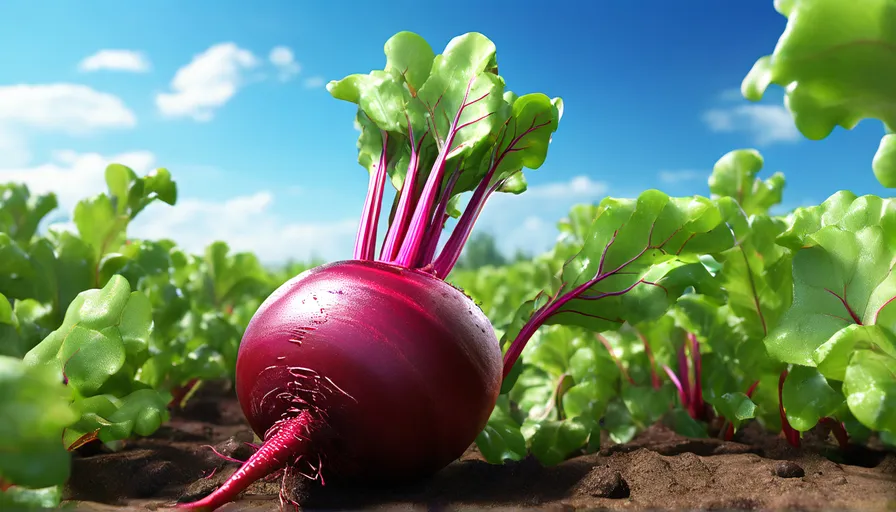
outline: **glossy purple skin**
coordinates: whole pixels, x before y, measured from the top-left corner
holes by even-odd
[[[306,272],[285,283],[263,303],[248,326],[240,346],[236,369],[236,390],[245,416],[260,438],[280,417],[297,414],[289,411],[289,396],[298,396],[324,411],[336,440],[319,448],[328,475],[379,480],[411,478],[434,473],[462,455],[485,425],[499,394],[502,377],[502,354],[492,326],[480,309],[463,292],[428,274],[378,262],[349,260],[327,264]],[[296,367],[315,371],[321,378],[295,378],[309,373]],[[322,392],[295,392],[295,386]]]

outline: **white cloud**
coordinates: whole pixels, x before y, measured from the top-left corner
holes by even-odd
[[[25,138],[15,131],[0,126],[0,169],[17,167],[27,165],[31,158],[31,154],[27,146]]]
[[[706,111],[703,116],[703,120],[713,132],[728,133],[733,133],[737,132],[749,134],[757,145],[766,145],[778,142],[793,142],[799,140],[801,137],[788,110],[782,105],[749,104],[726,108],[716,108]]]
[[[24,182],[33,193],[55,192],[59,201],[61,210],[68,214],[77,202],[84,198],[106,191],[105,178],[105,168],[111,163],[119,163],[129,166],[139,175],[144,175],[151,169],[155,161],[154,155],[147,151],[135,151],[108,156],[104,156],[97,153],[79,153],[70,150],[54,151],[50,162],[31,167],[0,169],[0,183],[11,182]]]
[[[277,46],[270,51],[269,60],[279,71],[279,77],[281,81],[286,81],[298,74],[301,70],[301,66],[296,61],[293,53],[290,48],[283,46]]]
[[[139,73],[143,73],[149,71],[150,67],[149,61],[145,55],[140,52],[130,50],[116,49],[103,49],[94,54],[83,59],[79,64],[79,70],[86,72],[92,72],[102,70],[110,70]]]
[[[73,135],[86,133],[97,129],[120,128],[129,128],[136,125],[136,116],[118,97],[108,93],[98,91],[83,85],[63,83],[30,85],[26,84],[0,86],[0,124],[8,128],[15,125],[58,131]]]
[[[310,89],[323,87],[327,81],[323,77],[319,76],[313,76],[305,79],[304,83],[305,87]]]
[[[610,188],[608,183],[595,180],[588,176],[580,175],[565,181],[533,185],[520,195],[498,193],[491,196],[485,206],[473,230],[489,232],[495,236],[499,246],[506,254],[511,254],[518,249],[534,254],[544,252],[554,245],[559,233],[556,227],[557,222],[566,215],[574,204],[592,202],[605,196]]]
[[[209,48],[204,52],[194,56],[191,62],[177,71],[171,83],[172,92],[156,94],[156,105],[163,114],[170,117],[188,117],[198,121],[208,121],[212,119],[215,110],[229,101],[246,82],[245,72],[259,65],[259,60],[250,51],[243,49],[232,43],[220,43]]]
[[[678,183],[686,181],[690,181],[700,179],[707,177],[709,173],[701,171],[690,170],[664,171],[659,171],[658,176],[659,180],[664,183]]]
[[[275,199],[271,191],[261,191],[253,194],[235,197],[223,202],[214,202],[193,198],[179,199],[175,207],[159,204],[151,205],[129,228],[129,236],[152,239],[170,238],[189,252],[200,253],[210,243],[217,240],[226,241],[233,251],[249,251],[255,253],[264,263],[281,263],[291,258],[302,260],[318,257],[330,260],[350,258],[358,223],[356,218],[316,222],[288,222],[269,211]]]
[[[609,185],[605,182],[592,180],[589,176],[581,175],[573,178],[567,182],[560,182],[538,185],[530,187],[519,197],[525,197],[543,199],[591,198],[600,196],[606,193]]]

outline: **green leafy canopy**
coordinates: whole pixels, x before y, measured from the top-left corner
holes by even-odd
[[[896,4],[891,0],[777,0],[774,5],[777,11],[788,18],[787,25],[772,54],[759,58],[743,81],[741,89],[745,98],[756,101],[761,99],[769,85],[776,84],[787,90],[785,102],[800,132],[810,139],[819,140],[828,136],[837,125],[852,130],[862,118],[879,119],[889,132],[882,138],[872,164],[875,176],[885,187],[896,188],[896,135],[891,133],[896,127],[896,112],[892,107],[896,99],[896,92],[892,86],[896,79],[896,55],[891,51],[896,42],[896,32],[892,28],[896,13]]]

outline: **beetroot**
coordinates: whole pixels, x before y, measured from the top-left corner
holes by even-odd
[[[521,169],[540,167],[561,115],[562,101],[539,93],[520,96],[504,90],[504,80],[498,76],[494,44],[479,33],[455,37],[438,59],[421,36],[403,31],[386,42],[387,69],[329,83],[328,90],[337,98],[358,103],[359,161],[371,174],[352,260],[330,263],[305,272],[280,287],[260,307],[249,324],[240,345],[236,370],[236,389],[245,417],[264,443],[227,482],[206,498],[179,507],[209,510],[225,504],[254,481],[278,470],[372,481],[394,481],[430,475],[462,455],[485,426],[500,394],[504,367],[517,359],[504,357],[492,325],[470,298],[444,281],[455,264],[487,199],[496,192],[520,193],[526,188]],[[381,249],[377,252],[377,230],[387,178],[398,189]],[[474,191],[447,243],[439,244],[443,228],[457,205],[458,194]],[[548,315],[540,315],[523,330],[529,337]],[[518,338],[513,347],[521,350],[527,339]]]
[[[337,436],[327,448],[325,466],[336,475],[372,479],[405,477],[431,473],[459,457],[485,425],[500,390],[502,355],[490,322],[469,298],[448,284],[428,274],[378,262],[348,261],[328,264],[306,272],[283,285],[259,309],[244,335],[237,362],[237,393],[245,415],[253,429],[261,438],[278,421],[293,414],[291,410],[313,406]]]

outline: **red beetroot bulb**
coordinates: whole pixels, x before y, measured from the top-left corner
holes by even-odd
[[[502,353],[489,320],[466,294],[427,273],[379,262],[352,260],[327,264],[308,271],[284,284],[263,303],[246,329],[239,351],[236,368],[236,390],[244,413],[254,431],[263,438],[280,419],[295,417],[300,410],[309,410],[320,415],[324,430],[310,433],[311,452],[320,457],[328,475],[386,481],[430,475],[460,456],[484,427],[499,395],[502,378]]]

